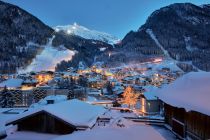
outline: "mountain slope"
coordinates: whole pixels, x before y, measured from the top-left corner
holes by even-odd
[[[55,38],[53,39],[52,44],[53,46],[57,46],[64,45],[65,48],[76,51],[77,53],[71,58],[73,59],[67,62],[63,62],[59,64],[58,65],[56,68],[57,71],[60,71],[67,70],[67,68],[72,67],[77,67],[80,61],[84,62],[87,66],[90,66],[94,62],[96,57],[100,56],[108,51],[113,49],[113,46],[104,42],[96,40],[86,39],[83,38],[78,36],[66,34],[66,32],[60,31],[55,34]]]
[[[62,31],[66,33],[66,34],[79,36],[86,39],[89,39],[101,41],[111,44],[115,44],[120,40],[115,37],[109,34],[93,30],[91,30],[85,27],[81,26],[76,23],[72,24],[74,25],[58,26],[57,26],[53,29],[57,32]]]
[[[132,32],[128,33],[122,41],[121,46],[125,49],[137,50],[139,54],[143,53],[149,49],[147,56],[148,55],[154,55],[154,50],[155,52],[158,50],[167,56],[166,53],[173,59],[179,62],[178,65],[183,69],[187,71],[190,70],[195,69],[199,70],[210,71],[210,5],[197,6],[189,3],[176,3],[178,4],[173,4],[153,12],[144,25],[136,32]],[[160,48],[160,47],[151,35],[151,33],[155,36],[158,41],[163,48]],[[166,51],[164,53],[163,49]]]
[[[75,52],[65,48],[64,46],[53,47],[52,42],[53,38],[54,40],[54,35],[46,45],[42,45],[43,49],[39,54],[37,54],[30,64],[24,68],[21,68],[16,72],[21,73],[25,73],[33,71],[35,72],[46,71],[54,71],[57,64],[61,62],[62,61],[68,61],[72,59],[72,56],[74,56]]]
[[[99,55],[103,52],[100,50],[108,50],[113,47],[108,44],[101,41],[83,38],[79,36],[66,34],[63,30],[55,32],[54,30],[43,23],[37,18],[17,6],[0,1],[0,53],[0,73],[14,73],[16,72],[44,70],[54,70],[56,64],[64,60],[68,61],[68,67],[72,65],[78,65],[79,61],[83,61],[89,64],[93,63],[95,55]],[[88,31],[92,35],[94,32],[88,30],[85,28],[77,26],[82,29],[87,31],[84,33],[89,36]],[[91,38],[96,39],[104,39],[101,37],[103,33],[95,32],[98,38]],[[60,70],[64,70],[65,67],[59,65],[57,69]],[[78,53],[72,59],[74,49]],[[109,38],[108,34],[103,34],[105,37]],[[73,62],[69,61],[71,57]]]
[[[45,44],[47,43],[48,39],[48,38],[52,36],[53,30],[49,27],[47,26],[38,19],[27,12],[16,6],[0,1],[0,53],[0,73],[14,73],[16,70],[16,68],[24,66],[30,63],[40,49],[38,46],[34,46],[33,43],[40,44],[40,45]],[[34,42],[32,43],[29,42]]]

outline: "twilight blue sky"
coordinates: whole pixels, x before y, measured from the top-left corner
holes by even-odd
[[[72,24],[75,22],[88,28],[109,33],[114,35],[122,39],[128,31],[132,30],[136,30],[143,24],[144,24],[148,16],[155,10],[167,5],[174,3],[181,2],[181,3],[186,2],[190,2],[198,5],[210,3],[210,0],[3,0],[5,1],[19,6],[37,17],[41,20],[46,24],[50,26],[63,25]]]

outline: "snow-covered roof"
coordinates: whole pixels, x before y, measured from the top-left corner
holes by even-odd
[[[124,90],[120,90],[116,91],[116,94],[119,95],[124,93]]]
[[[43,111],[45,111],[55,116],[68,123],[77,127],[91,127],[95,124],[97,117],[101,115],[107,110],[101,106],[97,106],[86,103],[85,102],[74,99],[72,100],[66,101],[55,104],[52,104],[44,106],[41,108],[35,108],[28,111],[24,113],[19,115],[15,118],[7,122],[7,124],[11,124],[13,122],[31,115],[38,112]]]
[[[55,104],[56,103],[62,102],[67,100],[67,96],[65,95],[50,95],[48,96],[43,99],[42,99],[37,103],[32,104],[30,107],[33,108],[38,107],[42,107],[43,105],[47,105],[47,100],[53,100]]]
[[[101,90],[91,90],[87,92],[89,93],[87,94],[92,95],[100,95],[101,94]]]
[[[148,125],[139,124],[137,125],[132,125],[127,128],[115,128],[113,127],[92,129],[89,131],[79,131],[72,134],[61,136],[54,139],[55,140],[71,140],[69,139],[76,140],[116,140],[164,140],[165,138],[156,130],[152,127]]]
[[[26,81],[25,79],[23,83],[31,84],[39,82],[35,79],[26,79]]]
[[[146,99],[149,100],[157,100],[156,93],[154,92],[144,92],[143,94]]]
[[[71,76],[78,77],[80,75],[78,73],[72,72],[66,72],[65,71],[64,76]]]
[[[1,84],[0,82],[0,87],[2,88],[6,86],[8,88],[17,88],[21,87],[21,86],[23,82],[23,80],[21,79],[15,79],[11,78],[13,79],[9,79],[5,81],[4,80]]]
[[[90,102],[88,103],[95,104],[112,104],[114,102],[111,100],[97,100],[95,101]]]
[[[92,78],[88,78],[88,82],[96,82],[103,81],[98,77],[90,77]]]
[[[120,89],[120,91],[125,89],[121,86],[117,86],[119,85],[113,87],[115,88],[111,89],[115,92],[115,91],[119,91]]]
[[[88,96],[86,100],[87,103],[89,103],[97,101],[98,100],[94,97],[90,96]]]
[[[143,87],[147,92],[154,91],[158,89],[156,86],[150,85],[146,85],[148,86],[143,86]]]
[[[157,95],[162,101],[175,107],[183,108],[187,111],[195,111],[208,115],[210,115],[210,100],[209,102],[210,96],[210,72],[191,72],[179,78],[173,83],[163,87],[162,89],[157,90]]]

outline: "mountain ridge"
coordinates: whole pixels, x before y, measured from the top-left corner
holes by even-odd
[[[71,66],[76,67],[81,61],[85,63],[89,66],[96,61],[103,61],[108,65],[114,66],[116,64],[135,62],[136,63],[150,60],[157,57],[166,58],[166,56],[172,60],[175,61],[178,66],[185,71],[196,71],[201,70],[206,71],[210,71],[210,5],[197,6],[190,3],[178,3],[167,6],[153,12],[148,18],[145,24],[140,27],[137,31],[131,31],[122,39],[124,40],[118,42],[118,39],[106,33],[90,30],[77,24],[66,26],[58,26],[53,29],[46,25],[34,16],[17,6],[0,1],[0,28],[2,31],[0,35],[1,52],[0,57],[0,73],[14,73],[21,67],[25,67],[30,64],[39,53],[43,51],[43,47],[48,43],[50,38],[55,37],[52,41],[52,46],[55,47],[63,46],[70,50],[78,52],[72,58],[72,60],[58,64],[56,70],[60,71],[65,70]]]
[[[53,28],[56,32],[63,31],[67,34],[74,35],[82,37],[86,39],[90,39],[95,40],[102,41],[112,45],[118,43],[119,41],[119,39],[118,38],[107,33],[102,32],[94,30],[91,30],[85,27],[80,25],[75,22],[73,25],[66,25],[62,26],[60,25]]]
[[[140,50],[139,53],[143,52],[150,48],[151,54],[147,55],[154,55],[154,52],[152,50],[157,51],[162,51],[154,42],[151,38],[146,32],[148,29],[152,30],[155,35],[160,43],[163,47],[169,54],[172,58],[180,62],[178,65],[186,71],[196,70],[193,68],[197,67],[199,70],[210,71],[210,59],[209,55],[210,45],[210,10],[209,5],[204,5],[200,7],[190,3],[177,3],[159,9],[153,12],[148,18],[144,25],[141,26],[136,32],[132,31],[127,34],[122,41],[121,47],[125,48],[133,48],[133,50]]]
[[[44,48],[48,46],[47,44],[52,37],[55,36],[52,42],[53,47],[58,47],[64,45],[67,49],[74,50],[78,51],[80,56],[80,52],[83,57],[78,57],[80,60],[84,59],[89,61],[89,63],[93,62],[94,55],[101,53],[100,48],[102,47],[106,49],[113,47],[108,44],[101,41],[95,41],[91,39],[87,39],[74,35],[76,36],[70,35],[72,36],[67,37],[61,32],[56,32],[50,27],[46,25],[40,20],[26,11],[17,6],[1,1],[0,2],[0,46],[1,44],[0,51],[1,51],[0,58],[0,73],[16,73],[20,69],[24,69],[31,64],[32,64],[37,55],[41,54],[41,52],[45,50]],[[77,63],[78,58],[73,62]],[[89,57],[91,58],[84,58]]]

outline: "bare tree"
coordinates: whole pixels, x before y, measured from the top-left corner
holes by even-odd
[[[139,95],[134,93],[134,91],[132,87],[128,86],[125,90],[123,94],[122,103],[128,105],[129,109],[132,105],[133,107],[137,102],[137,98],[138,100]]]

